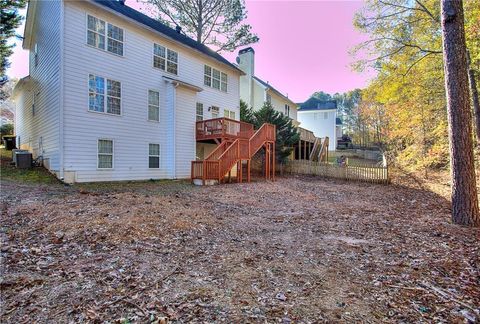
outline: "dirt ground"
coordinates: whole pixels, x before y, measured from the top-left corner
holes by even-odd
[[[66,186],[21,183],[9,180],[2,181],[1,254],[2,258],[1,289],[1,323],[65,323],[69,322],[116,323],[216,322],[240,323],[253,322],[273,323],[353,322],[415,322],[474,323],[480,320],[480,230],[452,225],[449,216],[449,204],[446,199],[427,190],[400,185],[389,186],[326,180],[304,177],[284,177],[275,182],[262,182],[204,187],[195,187],[186,182],[155,182]]]

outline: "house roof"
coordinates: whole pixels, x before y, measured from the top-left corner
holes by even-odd
[[[289,101],[295,105],[297,105],[297,104],[293,102],[293,101],[276,89],[270,84],[266,82],[255,76],[253,76],[254,79],[262,85],[282,97]]]
[[[343,125],[343,124],[342,120],[338,117],[336,119],[336,125]]]
[[[300,108],[299,111],[316,110],[336,110],[337,108],[337,102],[333,100],[329,101],[323,101],[319,99],[312,97],[305,101],[304,103],[300,104]]]
[[[122,1],[112,0],[93,0],[93,2],[103,6],[137,22],[154,30],[164,35],[173,40],[198,51],[242,73],[243,75],[243,71],[216,52],[205,45],[198,42],[187,36],[144,14],[126,5]]]

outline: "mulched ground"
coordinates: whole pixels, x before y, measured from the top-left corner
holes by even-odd
[[[185,182],[158,182],[65,186],[61,185],[29,185],[11,181],[2,181],[1,257],[2,323],[116,322],[120,323],[213,322],[243,323],[248,322],[290,323],[327,322],[480,322],[480,230],[451,225],[448,201],[428,191],[399,185],[388,186],[325,180],[305,177],[286,177],[274,182],[261,182],[197,188]]]

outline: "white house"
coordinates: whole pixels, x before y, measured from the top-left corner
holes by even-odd
[[[238,66],[245,74],[240,77],[240,98],[256,111],[261,108],[265,102],[270,102],[274,109],[290,117],[294,122],[294,124],[298,126],[297,119],[297,104],[277,90],[273,86],[266,82],[255,76],[255,52],[253,48],[249,47],[239,51],[237,59]]]
[[[298,120],[301,124],[303,128],[313,131],[314,135],[321,138],[329,137],[329,150],[335,152],[337,140],[337,128],[336,124],[337,118],[337,105],[335,101],[321,101],[315,98],[311,98],[304,103],[303,103],[298,111]]]
[[[122,1],[106,0],[67,0],[45,1],[29,0],[23,47],[30,51],[29,76],[21,80],[15,89],[17,142],[21,148],[32,150],[34,157],[42,156],[45,166],[65,182],[76,182],[180,178],[190,178],[191,161],[195,159],[197,150],[204,150],[203,144],[195,141],[195,122],[199,120],[225,116],[232,119],[239,119],[239,87],[241,70],[207,47],[125,5]]]

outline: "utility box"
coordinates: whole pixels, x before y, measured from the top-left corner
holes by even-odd
[[[17,152],[15,156],[16,156],[16,158],[15,163],[17,168],[23,169],[27,169],[32,167],[32,154],[28,152]]]
[[[20,149],[13,149],[12,152],[12,160],[15,165],[16,165],[16,157],[17,153],[26,153],[30,152],[28,150]]]
[[[12,150],[16,148],[16,136],[12,135],[5,135],[4,137],[3,135],[3,139],[4,145],[6,150]]]

